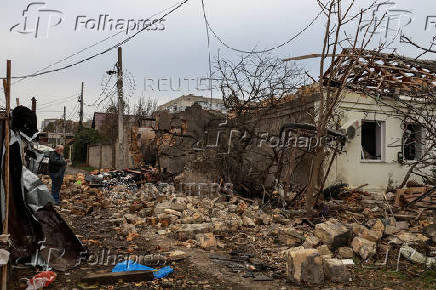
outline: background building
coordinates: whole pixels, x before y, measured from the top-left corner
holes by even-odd
[[[166,110],[172,113],[176,113],[184,111],[188,107],[192,106],[194,104],[200,105],[203,109],[208,110],[212,110],[219,111],[225,114],[226,110],[222,99],[210,98],[188,94],[190,95],[185,95],[164,104],[159,106],[158,109],[160,111]]]

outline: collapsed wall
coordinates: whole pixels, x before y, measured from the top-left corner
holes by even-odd
[[[313,123],[313,114],[315,97],[293,99],[273,106],[260,108],[255,112],[248,112],[236,117],[225,116],[203,110],[200,106],[195,105],[180,113],[172,114],[162,111],[157,117],[159,131],[163,140],[159,150],[159,163],[161,170],[175,175],[183,173],[178,179],[184,182],[224,182],[233,184],[235,189],[248,195],[255,195],[263,192],[265,187],[272,187],[279,182],[284,184],[291,190],[293,185],[302,186],[306,184],[311,157],[307,150],[285,145],[286,140],[282,140],[281,131],[286,124],[298,122],[303,123]]]

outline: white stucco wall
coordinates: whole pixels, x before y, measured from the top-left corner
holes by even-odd
[[[343,153],[338,156],[332,167],[327,180],[328,185],[338,182],[345,182],[352,186],[356,186],[367,184],[366,190],[375,191],[379,191],[386,190],[389,178],[396,184],[401,183],[409,167],[407,163],[402,165],[398,161],[398,152],[401,151],[401,140],[403,132],[401,128],[402,117],[393,115],[392,110],[387,107],[376,104],[372,98],[353,93],[348,93],[339,107],[342,113],[343,111],[342,125],[346,126],[353,121],[359,122],[355,137],[345,145]],[[361,120],[376,120],[385,122],[384,143],[382,150],[384,150],[384,160],[380,161],[373,161],[361,160]],[[411,178],[421,182],[422,178],[412,175]]]

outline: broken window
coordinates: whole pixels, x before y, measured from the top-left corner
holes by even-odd
[[[384,122],[380,121],[372,121],[362,120],[361,133],[361,160],[383,160],[384,132]]]
[[[403,134],[403,155],[405,160],[417,160],[420,158],[421,148],[422,133],[422,129],[420,125],[416,124],[408,123],[410,124],[407,124]]]

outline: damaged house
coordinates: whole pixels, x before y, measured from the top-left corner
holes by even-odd
[[[124,115],[124,140],[127,140],[128,146],[124,146],[124,159],[127,162],[126,167],[135,167],[146,161],[153,163],[154,158],[150,159],[150,151],[149,146],[155,137],[154,129],[155,123],[155,119],[151,117],[138,116],[134,115]],[[87,164],[92,167],[97,168],[114,168],[117,159],[118,149],[116,145],[117,132],[117,113],[111,113],[95,112],[91,127],[99,132],[106,141],[96,145],[88,146],[87,155]]]
[[[160,167],[174,174],[180,173],[188,167],[191,177],[186,177],[188,182],[199,182],[199,176],[208,175],[231,182],[239,191],[248,193],[261,192],[268,188],[275,188],[279,186],[290,191],[306,186],[312,158],[312,149],[316,146],[327,146],[331,155],[337,149],[337,157],[323,166],[327,175],[325,180],[319,180],[324,187],[335,184],[344,183],[354,186],[367,185],[367,189],[377,191],[385,190],[389,186],[398,186],[408,173],[412,163],[418,161],[425,151],[430,152],[425,141],[430,133],[419,122],[396,109],[398,101],[413,103],[417,102],[416,95],[435,88],[436,66],[435,61],[419,61],[394,55],[378,53],[373,51],[363,51],[352,71],[348,76],[347,83],[335,112],[337,122],[331,125],[326,140],[318,140],[314,138],[316,130],[314,126],[316,106],[319,106],[317,84],[302,87],[294,94],[281,99],[274,104],[270,103],[236,117],[230,112],[223,118],[207,118],[208,122],[201,118],[194,118],[187,123],[198,125],[194,135],[186,133],[186,116],[166,113],[165,123],[161,115],[157,117],[158,126],[172,132],[178,141],[174,143],[167,143],[159,150]],[[351,51],[344,50],[333,66],[337,69],[342,69],[353,55]],[[193,109],[187,108],[185,115],[190,116],[201,116],[195,111],[207,112],[199,108]],[[422,180],[419,174],[410,173],[410,179]],[[421,171],[431,174],[432,167],[428,166]]]
[[[419,60],[371,51],[364,51],[347,77],[346,90],[338,108],[341,117],[340,128],[347,136],[347,143],[342,154],[338,155],[332,166],[328,179],[329,184],[342,182],[356,186],[367,184],[369,190],[379,191],[384,190],[389,186],[395,187],[400,185],[414,163],[418,163],[425,153],[432,157],[436,153],[434,145],[429,141],[434,139],[434,91],[436,83],[436,61]],[[426,166],[417,174],[411,174],[410,178],[420,182],[423,175],[431,175],[434,169],[434,163]],[[340,69],[345,66],[352,53],[345,49],[334,65]]]

